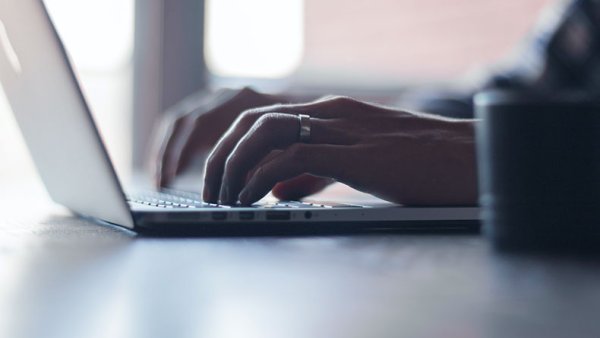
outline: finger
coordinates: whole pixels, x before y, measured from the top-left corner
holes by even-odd
[[[283,200],[297,200],[320,191],[335,181],[335,180],[328,178],[312,176],[313,175],[304,174],[299,176],[276,184],[273,189],[273,195],[277,198]],[[283,150],[274,150],[264,157],[259,164],[248,173],[245,180],[245,185],[253,177],[256,170],[264,165],[283,152]]]
[[[240,140],[226,159],[223,171],[219,197],[220,203],[233,203],[237,201],[237,194],[241,189],[247,174],[251,169],[271,151],[277,149],[283,149],[296,142],[299,132],[299,124],[296,116],[287,114],[275,113],[270,113],[262,116],[244,136]]]
[[[227,129],[231,123],[225,115],[234,112],[237,117],[241,114],[240,103],[244,108],[247,104],[243,100],[252,100],[257,101],[257,98],[248,98],[250,94],[259,95],[249,89],[243,89],[232,98],[228,97],[230,101],[222,103],[211,111],[196,113],[197,117],[193,120],[193,132],[189,139],[182,147],[180,151],[179,161],[175,165],[175,171],[177,175],[189,167],[198,153],[203,152],[208,153],[214,146]]]
[[[192,130],[187,139],[182,143],[178,153],[177,161],[174,164],[175,175],[178,175],[190,167],[197,155],[201,153],[205,154],[209,151],[211,146],[208,142],[208,137],[210,137],[210,123],[202,123],[206,120],[204,115],[197,117],[194,121]]]
[[[164,139],[157,151],[158,162],[154,167],[157,186],[166,185],[178,174],[187,168],[198,152],[210,150],[218,139],[230,123],[219,123],[228,119],[211,118],[211,113],[232,103],[258,94],[251,89],[245,88],[240,90],[226,89],[221,89],[216,92],[200,91],[184,99],[170,109],[166,116],[174,116],[169,123],[165,123],[163,127],[164,131],[160,134]],[[209,123],[202,123],[209,118],[213,119],[208,127]],[[202,135],[201,139],[194,137],[194,135]]]
[[[266,194],[278,183],[298,176],[305,173],[317,176],[337,179],[341,181],[345,181],[345,172],[349,165],[349,158],[346,153],[347,146],[325,145],[294,144],[278,156],[258,169],[240,194],[239,199],[242,204],[248,205],[260,199]]]
[[[204,201],[218,202],[222,178],[225,165],[225,161],[238,142],[249,130],[259,118],[268,113],[286,113],[296,115],[302,113],[307,113],[314,118],[329,118],[335,116],[335,106],[340,106],[340,102],[346,99],[334,98],[326,99],[303,104],[275,105],[248,110],[239,116],[219,141],[213,150],[209,155],[206,163],[205,170],[203,197]]]
[[[313,176],[311,175],[304,174],[282,182],[276,183],[272,190],[273,195],[277,198],[283,200],[298,200],[302,198],[316,193],[322,190],[334,182],[334,179]]]
[[[248,172],[253,168],[268,154],[275,149],[284,149],[297,142],[299,137],[300,124],[296,115],[276,113],[270,113],[262,116],[248,132],[240,140],[226,160],[223,172],[220,193],[221,203],[236,203],[238,194],[243,187]],[[314,118],[311,122],[311,142],[327,144],[342,144],[345,138],[339,138],[337,134],[329,132],[324,120]]]
[[[200,149],[197,149],[194,142],[190,138],[183,146],[179,153],[178,159],[174,165],[175,176],[177,176],[184,172],[184,171],[190,167],[197,154],[200,153]]]
[[[211,152],[210,152],[205,165],[204,176],[203,198],[205,201],[218,202],[223,170],[226,158],[240,139],[264,113],[266,109],[258,108],[245,111],[236,119],[230,127],[219,140]]]
[[[245,112],[238,117],[217,143],[213,149],[209,154],[205,164],[204,173],[203,200],[210,202],[218,202],[219,193],[224,162],[224,154],[228,154],[235,145],[241,136],[250,127],[251,121],[254,121],[254,118],[250,116],[251,112]]]
[[[258,168],[259,168],[266,163],[270,161],[277,156],[278,156],[285,150],[277,149],[272,151],[259,162],[253,169],[249,171],[245,178],[244,185],[247,184]]]
[[[183,116],[175,119],[168,128],[165,134],[167,135],[163,143],[159,152],[157,170],[156,175],[158,187],[163,187],[169,184],[175,175],[175,164],[177,160],[179,152],[178,149],[183,140],[189,137],[189,131],[185,130],[189,128],[189,117]]]

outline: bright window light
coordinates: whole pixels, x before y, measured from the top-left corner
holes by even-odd
[[[45,0],[48,9],[64,42],[67,46],[69,52],[77,66],[79,71],[106,72],[128,65],[131,59],[133,40],[133,31],[134,1],[130,0],[73,1],[67,0]]]
[[[300,64],[303,52],[303,0],[206,0],[206,33],[205,56],[208,67],[215,75],[237,77],[272,78],[279,78],[291,74]]]
[[[131,166],[131,129],[132,63],[134,34],[134,0],[89,0],[83,1],[61,0],[45,0],[49,12],[75,67],[103,139],[117,171],[123,179]]]

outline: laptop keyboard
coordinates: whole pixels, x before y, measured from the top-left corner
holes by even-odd
[[[241,207],[241,205],[237,206],[225,205],[210,203],[202,201],[200,194],[179,191],[168,189],[164,189],[159,192],[147,192],[127,195],[127,202],[154,207],[169,209],[177,209],[218,208],[227,209]],[[271,209],[284,208],[332,208],[335,206],[308,202],[296,201],[277,201],[279,202],[256,203],[250,207]]]
[[[127,200],[131,203],[141,204],[149,206],[172,209],[177,208],[204,208],[208,207],[213,208],[217,207],[220,208],[230,208],[231,206],[220,205],[201,201],[200,196],[194,196],[194,194],[188,193],[177,193],[177,194],[170,192],[145,192],[143,193],[133,194],[127,196]]]

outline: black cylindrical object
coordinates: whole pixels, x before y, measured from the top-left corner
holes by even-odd
[[[495,247],[501,249],[553,249],[575,251],[600,250],[600,102],[599,98],[573,93],[538,93],[495,91],[478,93],[475,99],[477,122],[477,143],[480,198],[484,228],[493,241]]]

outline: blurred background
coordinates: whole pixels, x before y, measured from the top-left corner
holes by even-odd
[[[128,175],[132,168],[141,166],[147,156],[151,130],[163,111],[192,92],[226,86],[252,86],[265,92],[300,91],[320,94],[374,92],[397,93],[416,85],[454,82],[505,58],[526,35],[549,0],[286,0],[44,0],[71,57],[109,152],[121,175]],[[35,179],[33,168],[4,93],[0,93],[0,181],[14,181]]]

